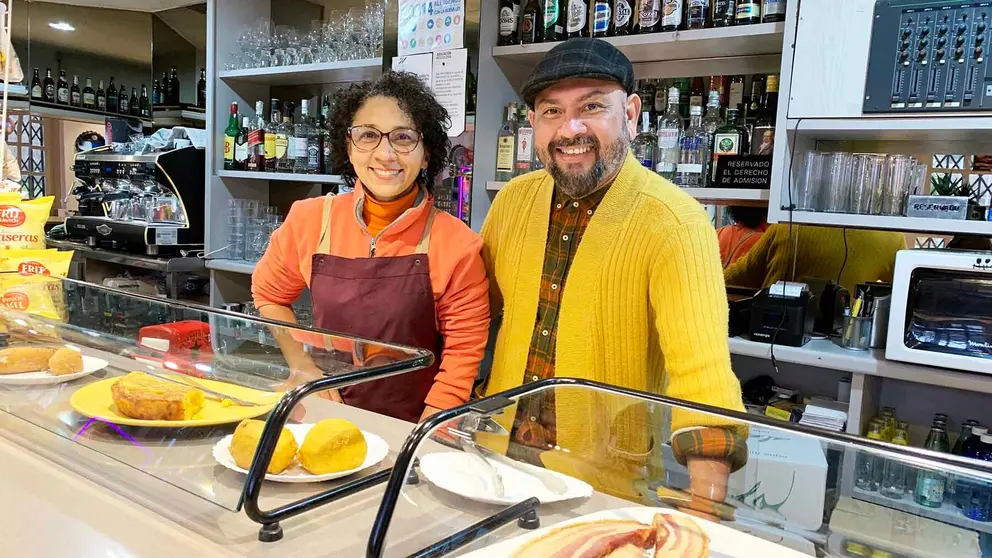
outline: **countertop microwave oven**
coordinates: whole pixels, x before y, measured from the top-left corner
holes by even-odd
[[[895,267],[885,357],[890,359],[920,364],[992,374],[992,252],[945,250],[904,250],[897,253]]]

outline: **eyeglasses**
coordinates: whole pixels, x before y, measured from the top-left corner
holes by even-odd
[[[353,145],[360,151],[370,152],[376,149],[380,144],[383,137],[388,137],[389,144],[397,153],[406,154],[412,152],[419,144],[421,136],[417,131],[406,128],[397,128],[387,133],[370,126],[354,126],[347,129]]]

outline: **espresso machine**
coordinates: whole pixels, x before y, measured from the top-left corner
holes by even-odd
[[[200,250],[204,243],[204,210],[205,150],[190,146],[150,154],[119,154],[108,146],[76,154],[73,170],[77,180],[72,192],[79,202],[78,214],[67,218],[65,224],[67,237],[95,247],[108,248],[153,256],[177,253],[181,250]]]

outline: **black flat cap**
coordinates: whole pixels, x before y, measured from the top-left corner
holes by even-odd
[[[632,65],[625,55],[608,42],[593,38],[572,38],[556,46],[544,55],[529,77],[522,89],[523,98],[527,104],[533,107],[536,96],[545,89],[565,79],[581,77],[614,81],[621,85],[628,94],[633,93],[634,75]]]

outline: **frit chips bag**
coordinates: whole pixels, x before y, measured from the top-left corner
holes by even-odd
[[[31,200],[21,200],[19,192],[0,194],[0,251],[14,249],[25,250],[45,248],[44,230],[55,196],[46,196]]]
[[[67,276],[73,252],[52,250],[0,250],[0,306],[8,309],[53,319],[59,319],[63,313],[64,306],[62,282],[58,278]]]

